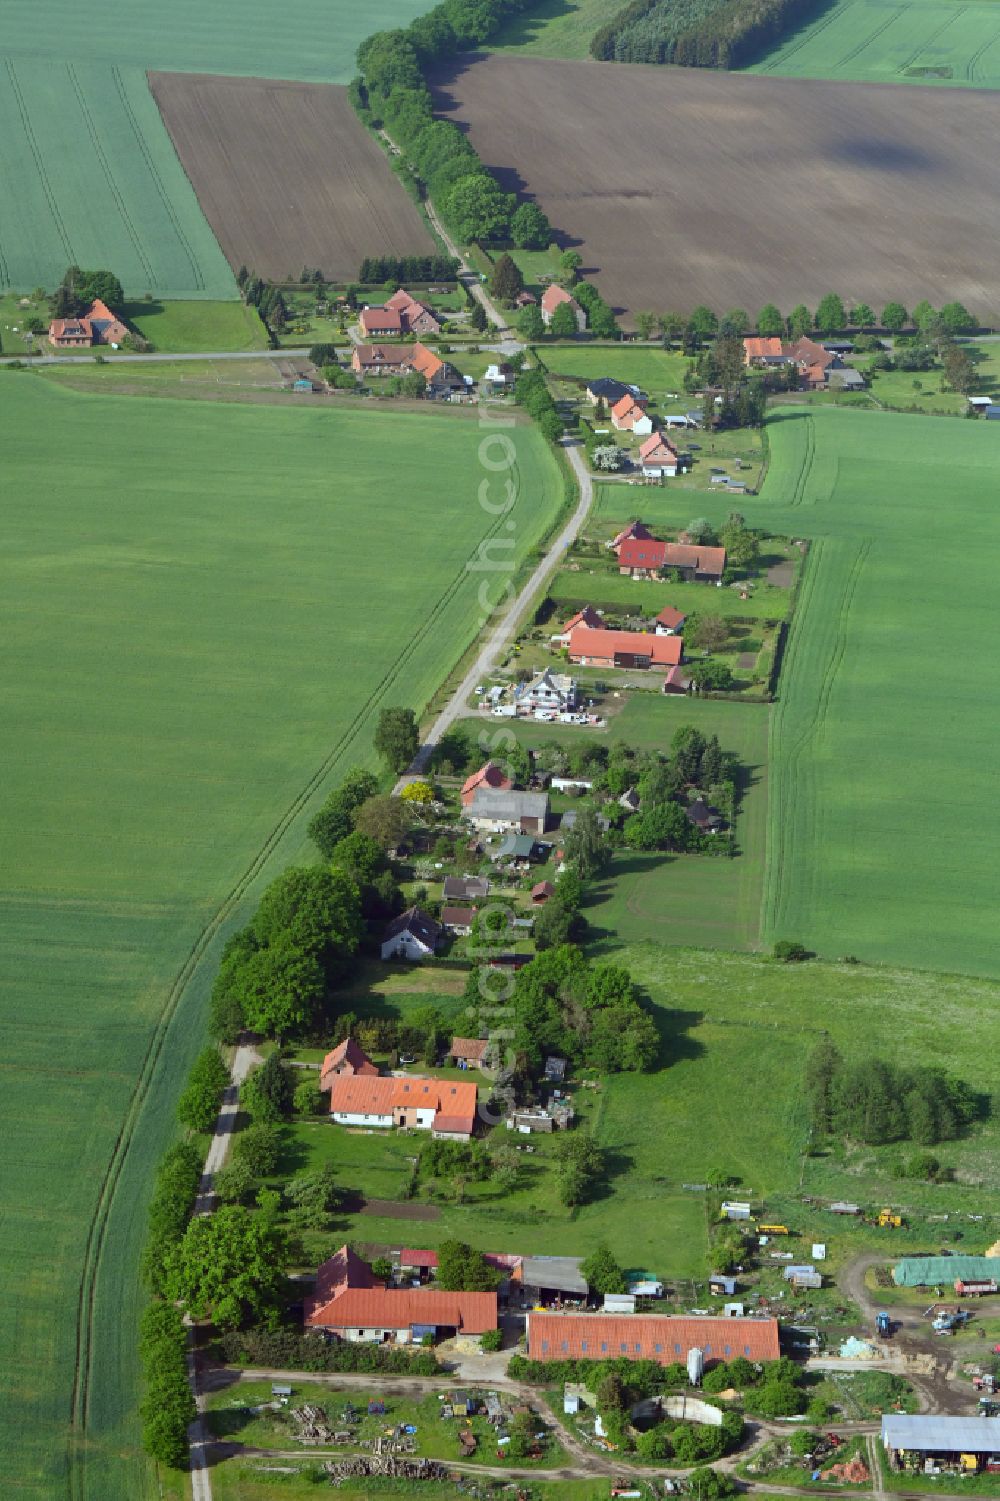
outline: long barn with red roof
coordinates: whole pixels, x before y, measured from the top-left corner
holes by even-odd
[[[756,1363],[776,1360],[780,1357],[778,1322],[773,1318],[678,1317],[653,1315],[624,1315],[533,1311],[527,1316],[528,1358],[540,1361],[576,1359],[605,1360],[619,1358],[654,1360],[662,1365],[685,1361],[692,1348],[702,1351],[706,1364],[743,1357]]]

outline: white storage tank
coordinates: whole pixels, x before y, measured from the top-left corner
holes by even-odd
[[[689,1350],[687,1357],[687,1370],[689,1382],[692,1386],[700,1385],[704,1369],[704,1354],[700,1348],[695,1347]]]

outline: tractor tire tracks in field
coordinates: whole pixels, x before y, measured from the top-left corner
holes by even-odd
[[[95,157],[100,167],[124,228],[134,248],[139,261],[151,287],[156,285],[155,275],[144,244],[130,217],[124,195],[119,186],[106,155],[97,128],[73,63],[69,62],[66,66],[68,76],[76,97],[80,112],[91,140]]]
[[[797,895],[802,898],[801,880],[815,878],[818,861],[792,862],[788,852],[792,841],[802,849],[814,848],[817,799],[814,793],[803,800],[799,795],[802,781],[813,772],[806,755],[827,723],[833,691],[847,648],[849,623],[858,584],[872,550],[872,538],[862,538],[847,570],[839,603],[830,631],[826,658],[812,701],[800,727],[789,723],[790,707],[796,700],[794,685],[799,662],[815,639],[807,633],[815,628],[816,612],[809,607],[829,549],[820,538],[810,548],[782,672],[782,687],[772,719],[769,758],[772,780],[765,884],[762,915],[762,934],[775,935],[788,892],[788,882],[794,875]],[[804,828],[800,810],[804,801],[809,824]],[[795,735],[788,745],[781,743],[786,735]]]
[[[56,198],[46,172],[43,157],[32,127],[28,110],[12,59],[8,57],[5,62],[11,89],[21,120],[26,140],[34,160],[40,184],[47,203],[58,235],[66,255],[68,264],[75,264],[76,258],[70,238],[60,212]]]
[[[144,161],[151,181],[157,192],[180,246],[186,257],[191,269],[194,287],[201,292],[205,287],[204,277],[198,259],[185,232],[171,196],[165,187],[143,131],[136,117],[119,67],[112,64],[112,73],[122,108]]]
[[[256,853],[226,894],[189,949],[167,993],[141,1063],[138,1078],[113,1145],[99,1189],[85,1243],[81,1279],[77,1298],[74,1375],[71,1394],[70,1494],[74,1501],[87,1501],[86,1474],[90,1383],[92,1371],[97,1283],[114,1199],[128,1156],[134,1132],[165,1045],[167,1034],[185,991],[224,925],[236,911],[292,826],[424,641],[432,634],[440,618],[470,575],[464,563],[355,715],[266,836]],[[501,531],[504,521],[498,516],[477,544],[477,549]],[[511,480],[520,494],[521,473],[515,464]]]

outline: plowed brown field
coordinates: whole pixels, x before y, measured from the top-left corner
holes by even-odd
[[[365,255],[432,253],[436,247],[413,202],[396,179],[383,152],[357,120],[343,86],[156,72],[149,74],[152,91],[182,163],[220,245],[234,270],[244,264],[265,278],[282,279],[306,266],[320,268],[328,279],[353,279]]]
[[[494,55],[474,62],[436,85],[438,108],[469,128],[471,142],[507,185],[533,195],[570,244],[578,246],[607,300],[623,308],[687,312],[702,302],[719,312],[739,306],[754,314],[770,300],[787,312],[800,301],[812,307],[831,289],[880,309],[886,300],[962,301],[984,322],[1000,317],[1000,263],[990,250],[1000,231],[1000,94],[768,78],[668,68],[586,63]]]

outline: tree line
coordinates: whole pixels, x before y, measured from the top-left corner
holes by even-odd
[[[516,195],[504,191],[459,128],[450,122],[435,119],[424,70],[436,62],[482,44],[523,8],[526,0],[445,0],[404,28],[375,33],[360,45],[356,56],[361,76],[351,86],[352,103],[373,122],[384,122],[428,190],[441,214],[460,240],[492,243],[510,238],[518,247],[545,249],[553,237],[550,222],[535,203],[517,204]]]
[[[973,1090],[938,1066],[906,1067],[876,1056],[846,1061],[831,1040],[823,1038],[807,1061],[805,1081],[814,1137],[845,1137],[870,1145],[908,1140],[927,1146],[958,1137],[981,1111]]]
[[[745,65],[762,50],[773,45],[792,27],[806,19],[816,0],[632,0],[595,33],[590,45],[591,55],[600,60],[634,63],[671,63],[683,66],[730,69]]]
[[[409,255],[400,257],[386,256],[366,257],[361,263],[358,275],[359,282],[365,286],[382,285],[391,281],[403,284],[409,282],[454,281],[460,264],[455,257],[440,255]]]

